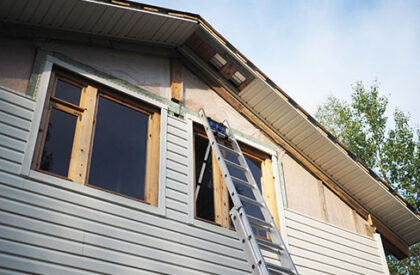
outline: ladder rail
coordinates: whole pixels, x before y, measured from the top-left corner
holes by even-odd
[[[263,224],[270,237],[272,242],[282,248],[277,254],[281,265],[277,267],[281,275],[285,270],[287,274],[298,274],[296,269],[278,230],[273,218],[268,208],[245,158],[239,145],[227,121],[223,123],[226,128],[225,136],[232,144],[233,150],[225,146],[218,143],[203,109],[201,109],[199,113],[206,133],[209,139],[209,143],[213,151],[234,206],[230,211],[230,215],[246,252],[252,256],[247,258],[251,263],[254,274],[265,275],[270,274],[269,269],[275,271],[273,263],[266,263],[252,228],[250,221],[251,218],[254,224],[256,222]],[[247,181],[241,180],[240,184],[244,184],[250,187],[250,188],[264,219],[262,220],[252,216],[247,215],[242,201],[247,202],[247,199],[242,200],[237,191],[233,180],[227,165],[239,169],[244,173]],[[223,150],[235,154],[239,162],[239,165],[227,160],[222,153],[220,148],[230,150]],[[216,125],[217,130],[220,127]]]
[[[274,230],[270,230],[269,234],[272,241],[279,244],[284,248],[286,247],[274,221],[274,220],[269,210],[261,193],[258,188],[252,189],[253,194],[257,201],[258,201],[265,206],[260,208],[265,220],[266,221],[271,224],[271,225]],[[228,135],[232,143],[234,150],[240,152],[240,154],[238,157],[240,164],[248,169],[245,173],[247,179],[252,185],[257,186],[255,179],[252,174],[248,164],[237,141],[233,132],[230,127],[229,123],[225,119],[224,123],[227,127]],[[290,256],[287,252],[286,255],[289,259],[285,264],[288,265],[285,267],[292,269],[296,270],[296,269]]]

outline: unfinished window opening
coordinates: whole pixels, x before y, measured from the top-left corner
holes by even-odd
[[[233,228],[229,215],[229,210],[233,206],[222,176],[206,136],[202,127],[194,126],[195,171],[196,184],[195,191],[196,210],[195,214],[196,218],[217,224],[223,227],[231,229]],[[274,180],[272,172],[271,160],[271,156],[256,149],[241,143],[240,145],[243,151],[245,158],[269,208],[278,223],[277,207],[272,207],[276,205],[274,190]],[[262,213],[258,207],[252,204],[243,202],[245,209],[248,214],[257,218],[263,219]],[[243,185],[235,184],[236,188],[239,194],[255,199],[251,190]],[[229,166],[228,168],[232,176],[241,179],[245,179],[244,173],[238,169]],[[254,233],[261,237],[268,238],[265,231],[254,228]],[[238,163],[237,158],[227,152],[226,159]],[[228,144],[223,145],[228,146]]]
[[[36,149],[32,164],[33,168],[42,172],[65,178],[74,182],[86,185],[142,201],[157,207],[158,194],[160,114],[158,109],[138,100],[123,98],[117,91],[110,91],[98,84],[94,84],[79,78],[63,70],[55,68],[51,80],[37,141]]]

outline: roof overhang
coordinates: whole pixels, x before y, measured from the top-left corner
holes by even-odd
[[[344,193],[362,206],[362,210],[370,214],[407,244],[411,245],[420,241],[420,214],[414,210],[369,168],[350,152],[283,91],[206,22],[198,15],[171,10],[125,1],[83,0],[2,0],[0,4],[0,21],[86,34],[118,40],[139,42],[166,47],[177,48],[182,55],[209,76],[245,108],[270,131],[279,138],[281,144],[299,155],[303,162],[321,171],[318,175],[327,183],[333,184],[333,188],[340,187],[339,191]],[[191,48],[188,40],[194,33],[217,53],[235,67],[230,75],[228,68],[218,70]],[[234,71],[240,71],[245,80],[236,86],[229,79]]]

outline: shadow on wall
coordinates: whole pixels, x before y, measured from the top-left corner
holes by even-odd
[[[36,52],[36,47],[27,41],[14,39],[0,38],[0,85],[22,93],[26,93]]]

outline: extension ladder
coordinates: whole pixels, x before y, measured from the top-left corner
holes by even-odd
[[[233,203],[233,207],[230,211],[230,216],[243,246],[248,261],[254,274],[289,274],[298,275],[297,271],[266,204],[249,167],[236,139],[227,122],[218,123],[206,117],[204,110],[201,109],[199,113],[206,133],[229,192],[230,197]],[[261,212],[264,219],[257,218],[246,213],[244,203],[256,206]],[[234,184],[238,184],[251,190],[254,198],[248,197],[239,193]],[[253,228],[266,232],[271,240],[266,240],[255,236]],[[241,171],[247,180],[232,176],[228,167]],[[237,162],[227,159],[228,155],[235,158]],[[225,146],[216,140],[215,133],[219,140],[223,140]]]

